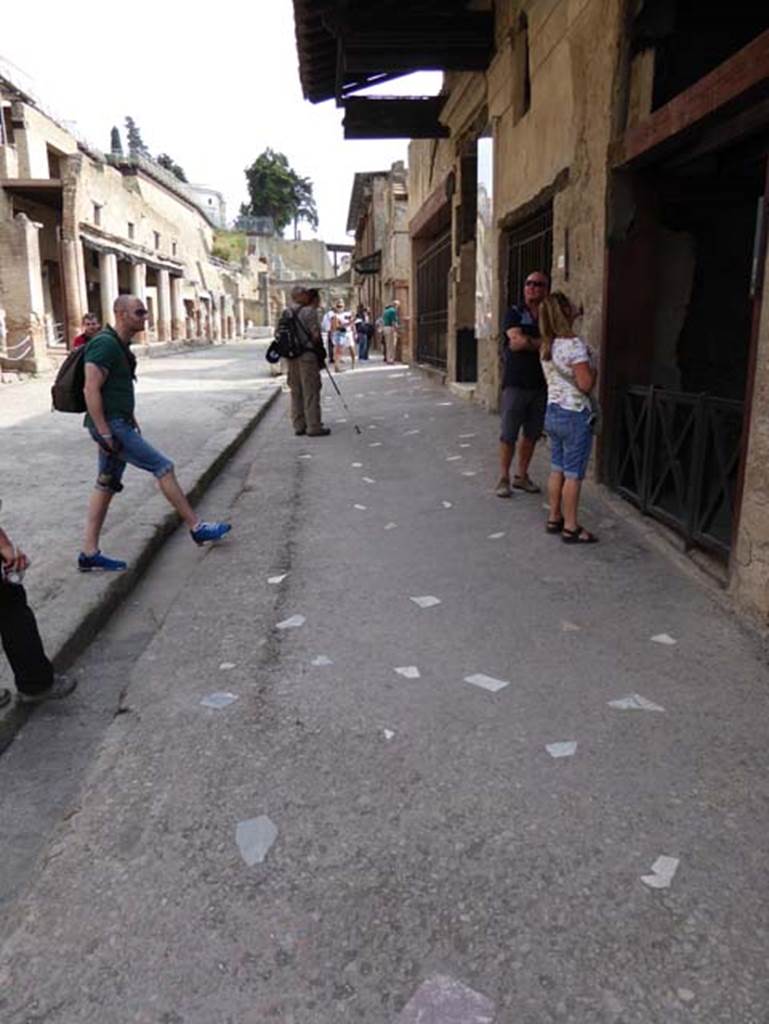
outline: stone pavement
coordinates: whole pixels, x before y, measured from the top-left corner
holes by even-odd
[[[589,493],[582,520],[601,534],[600,545],[575,549],[544,533],[541,497],[519,495],[507,502],[495,498],[496,424],[492,417],[406,370],[371,368],[339,379],[364,435],[357,438],[328,388],[323,394],[334,433],[329,439],[294,439],[280,409],[268,414],[210,492],[236,523],[230,540],[190,559],[180,532],[80,663],[81,688],[71,701],[38,711],[0,761],[0,833],[21,850],[29,813],[47,800],[58,821],[36,862],[18,866],[16,893],[1,923],[0,1011],[4,1024],[215,1024],[556,1024],[766,1024],[769,1004],[766,737],[769,675],[756,639],[626,522]],[[124,695],[85,771],[70,758],[93,702],[110,686]],[[200,704],[218,692],[225,707]]]
[[[96,449],[82,425],[83,416],[51,412],[50,398],[51,375],[44,375],[0,388],[0,497],[3,502],[0,521],[33,560],[24,582],[50,655],[65,664],[90,640],[111,609],[130,588],[152,554],[178,521],[150,476],[129,468],[124,479],[125,491],[113,500],[103,537],[103,550],[130,561],[130,572],[116,575],[78,574],[75,561],[81,546],[86,504],[95,477]],[[251,342],[212,347],[138,361],[137,417],[148,440],[173,459],[183,488],[199,500],[217,472],[257,422],[279,390],[263,357],[265,342]],[[18,721],[19,708],[0,714],[0,747]],[[13,686],[6,662],[0,658],[0,685]],[[218,510],[201,503],[202,515],[215,518]]]

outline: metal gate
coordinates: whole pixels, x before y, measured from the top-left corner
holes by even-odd
[[[507,257],[508,259],[507,306],[519,303],[523,298],[523,290],[525,278],[534,271],[540,271],[550,275],[552,259],[552,227],[553,219],[552,205],[511,229],[508,235]]]
[[[447,364],[448,290],[448,276],[451,264],[451,231],[448,230],[434,240],[417,262],[417,343],[416,348],[418,362],[445,369]]]
[[[661,520],[683,535],[687,546],[700,546],[728,559],[732,536],[736,484],[741,451],[743,403],[711,396],[677,392],[651,387],[631,387],[623,394],[620,402],[613,475],[616,489],[646,513]]]

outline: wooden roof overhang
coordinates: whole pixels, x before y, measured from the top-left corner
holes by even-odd
[[[0,179],[0,186],[8,193],[41,205],[48,206],[60,211],[63,205],[63,194],[62,181],[58,179]]]
[[[494,11],[470,9],[472,0],[413,0],[407,6],[396,0],[293,0],[300,79],[305,97],[314,103],[332,99],[345,108],[345,138],[438,137],[446,134],[437,117],[444,97],[353,98],[354,93],[419,70],[480,71],[487,69],[494,47]]]

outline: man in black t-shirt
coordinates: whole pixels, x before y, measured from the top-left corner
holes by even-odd
[[[512,487],[530,493],[540,493],[540,488],[529,477],[528,471],[535,445],[543,430],[547,398],[547,388],[540,362],[539,350],[538,309],[549,290],[549,277],[542,271],[533,271],[525,278],[523,303],[510,307],[503,321],[503,367],[500,446],[500,477],[496,489],[497,496],[507,498],[512,497],[510,470],[517,442],[517,471],[512,482]]]

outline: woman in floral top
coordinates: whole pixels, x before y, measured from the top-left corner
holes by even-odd
[[[595,357],[591,347],[574,332],[573,325],[578,313],[565,294],[555,291],[540,304],[539,327],[541,336],[540,355],[548,389],[548,399],[545,426],[551,445],[551,471],[548,483],[549,514],[546,526],[547,533],[560,533],[563,541],[570,544],[595,543],[598,538],[579,524],[577,514],[582,480],[586,472],[592,445],[592,410],[589,396],[596,379]]]

